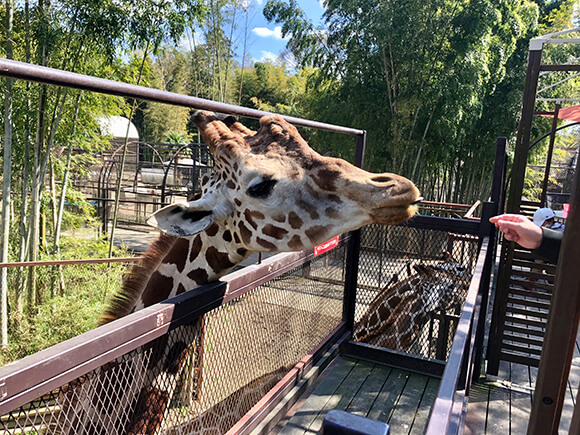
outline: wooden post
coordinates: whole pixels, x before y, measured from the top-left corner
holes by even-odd
[[[538,374],[527,435],[536,435],[557,434],[558,430],[571,362],[573,357],[580,318],[580,272],[578,268],[578,260],[580,256],[580,187],[579,174],[577,169],[574,180],[571,203],[556,273],[556,281],[538,370]],[[578,416],[576,414],[573,419],[577,425]]]
[[[515,152],[515,159],[512,167],[510,191],[506,211],[510,213],[519,213],[527,162],[528,150],[534,113],[535,101],[541,60],[542,50],[529,50],[527,71],[520,119],[516,141]],[[488,364],[487,373],[497,375],[499,368],[503,331],[509,288],[509,283],[513,259],[514,243],[503,243],[496,292],[488,345]]]

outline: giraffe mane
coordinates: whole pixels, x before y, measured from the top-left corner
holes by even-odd
[[[98,324],[100,326],[122,317],[130,313],[133,309],[137,300],[141,295],[152,273],[158,266],[178,238],[161,232],[159,238],[152,242],[140,260],[132,265],[129,272],[124,276],[121,288],[110,300],[100,316]]]

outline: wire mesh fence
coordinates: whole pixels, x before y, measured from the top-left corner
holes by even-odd
[[[342,305],[344,286],[345,248],[340,246],[208,312],[193,322],[177,326],[167,334],[69,382],[1,417],[0,434],[28,433],[91,434],[207,433],[223,434],[247,412],[296,364],[325,339],[342,320]]]
[[[477,255],[478,237],[402,226],[395,227],[367,226],[363,230],[361,236],[361,251],[359,263],[358,286],[355,316],[354,339],[358,341],[425,357],[446,360],[462,306],[466,295]]]

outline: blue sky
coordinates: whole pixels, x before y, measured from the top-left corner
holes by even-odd
[[[285,49],[286,41],[282,39],[280,26],[274,23],[269,23],[264,17],[262,11],[267,0],[252,0],[249,18],[248,31],[247,51],[255,61],[263,61],[267,59],[276,59],[281,52]],[[323,0],[298,0],[299,5],[314,24],[318,25],[324,10],[321,4]],[[242,53],[243,42],[238,42],[238,53]]]

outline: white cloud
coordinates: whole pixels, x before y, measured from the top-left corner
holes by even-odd
[[[282,37],[282,31],[281,26],[277,26],[272,30],[265,27],[257,27],[253,29],[252,30],[253,33],[260,37],[268,38],[271,37],[281,40],[285,38]]]
[[[264,50],[261,50],[261,56],[262,56],[259,61],[262,62],[268,61],[269,60],[274,62],[278,59],[278,55],[272,52]]]

